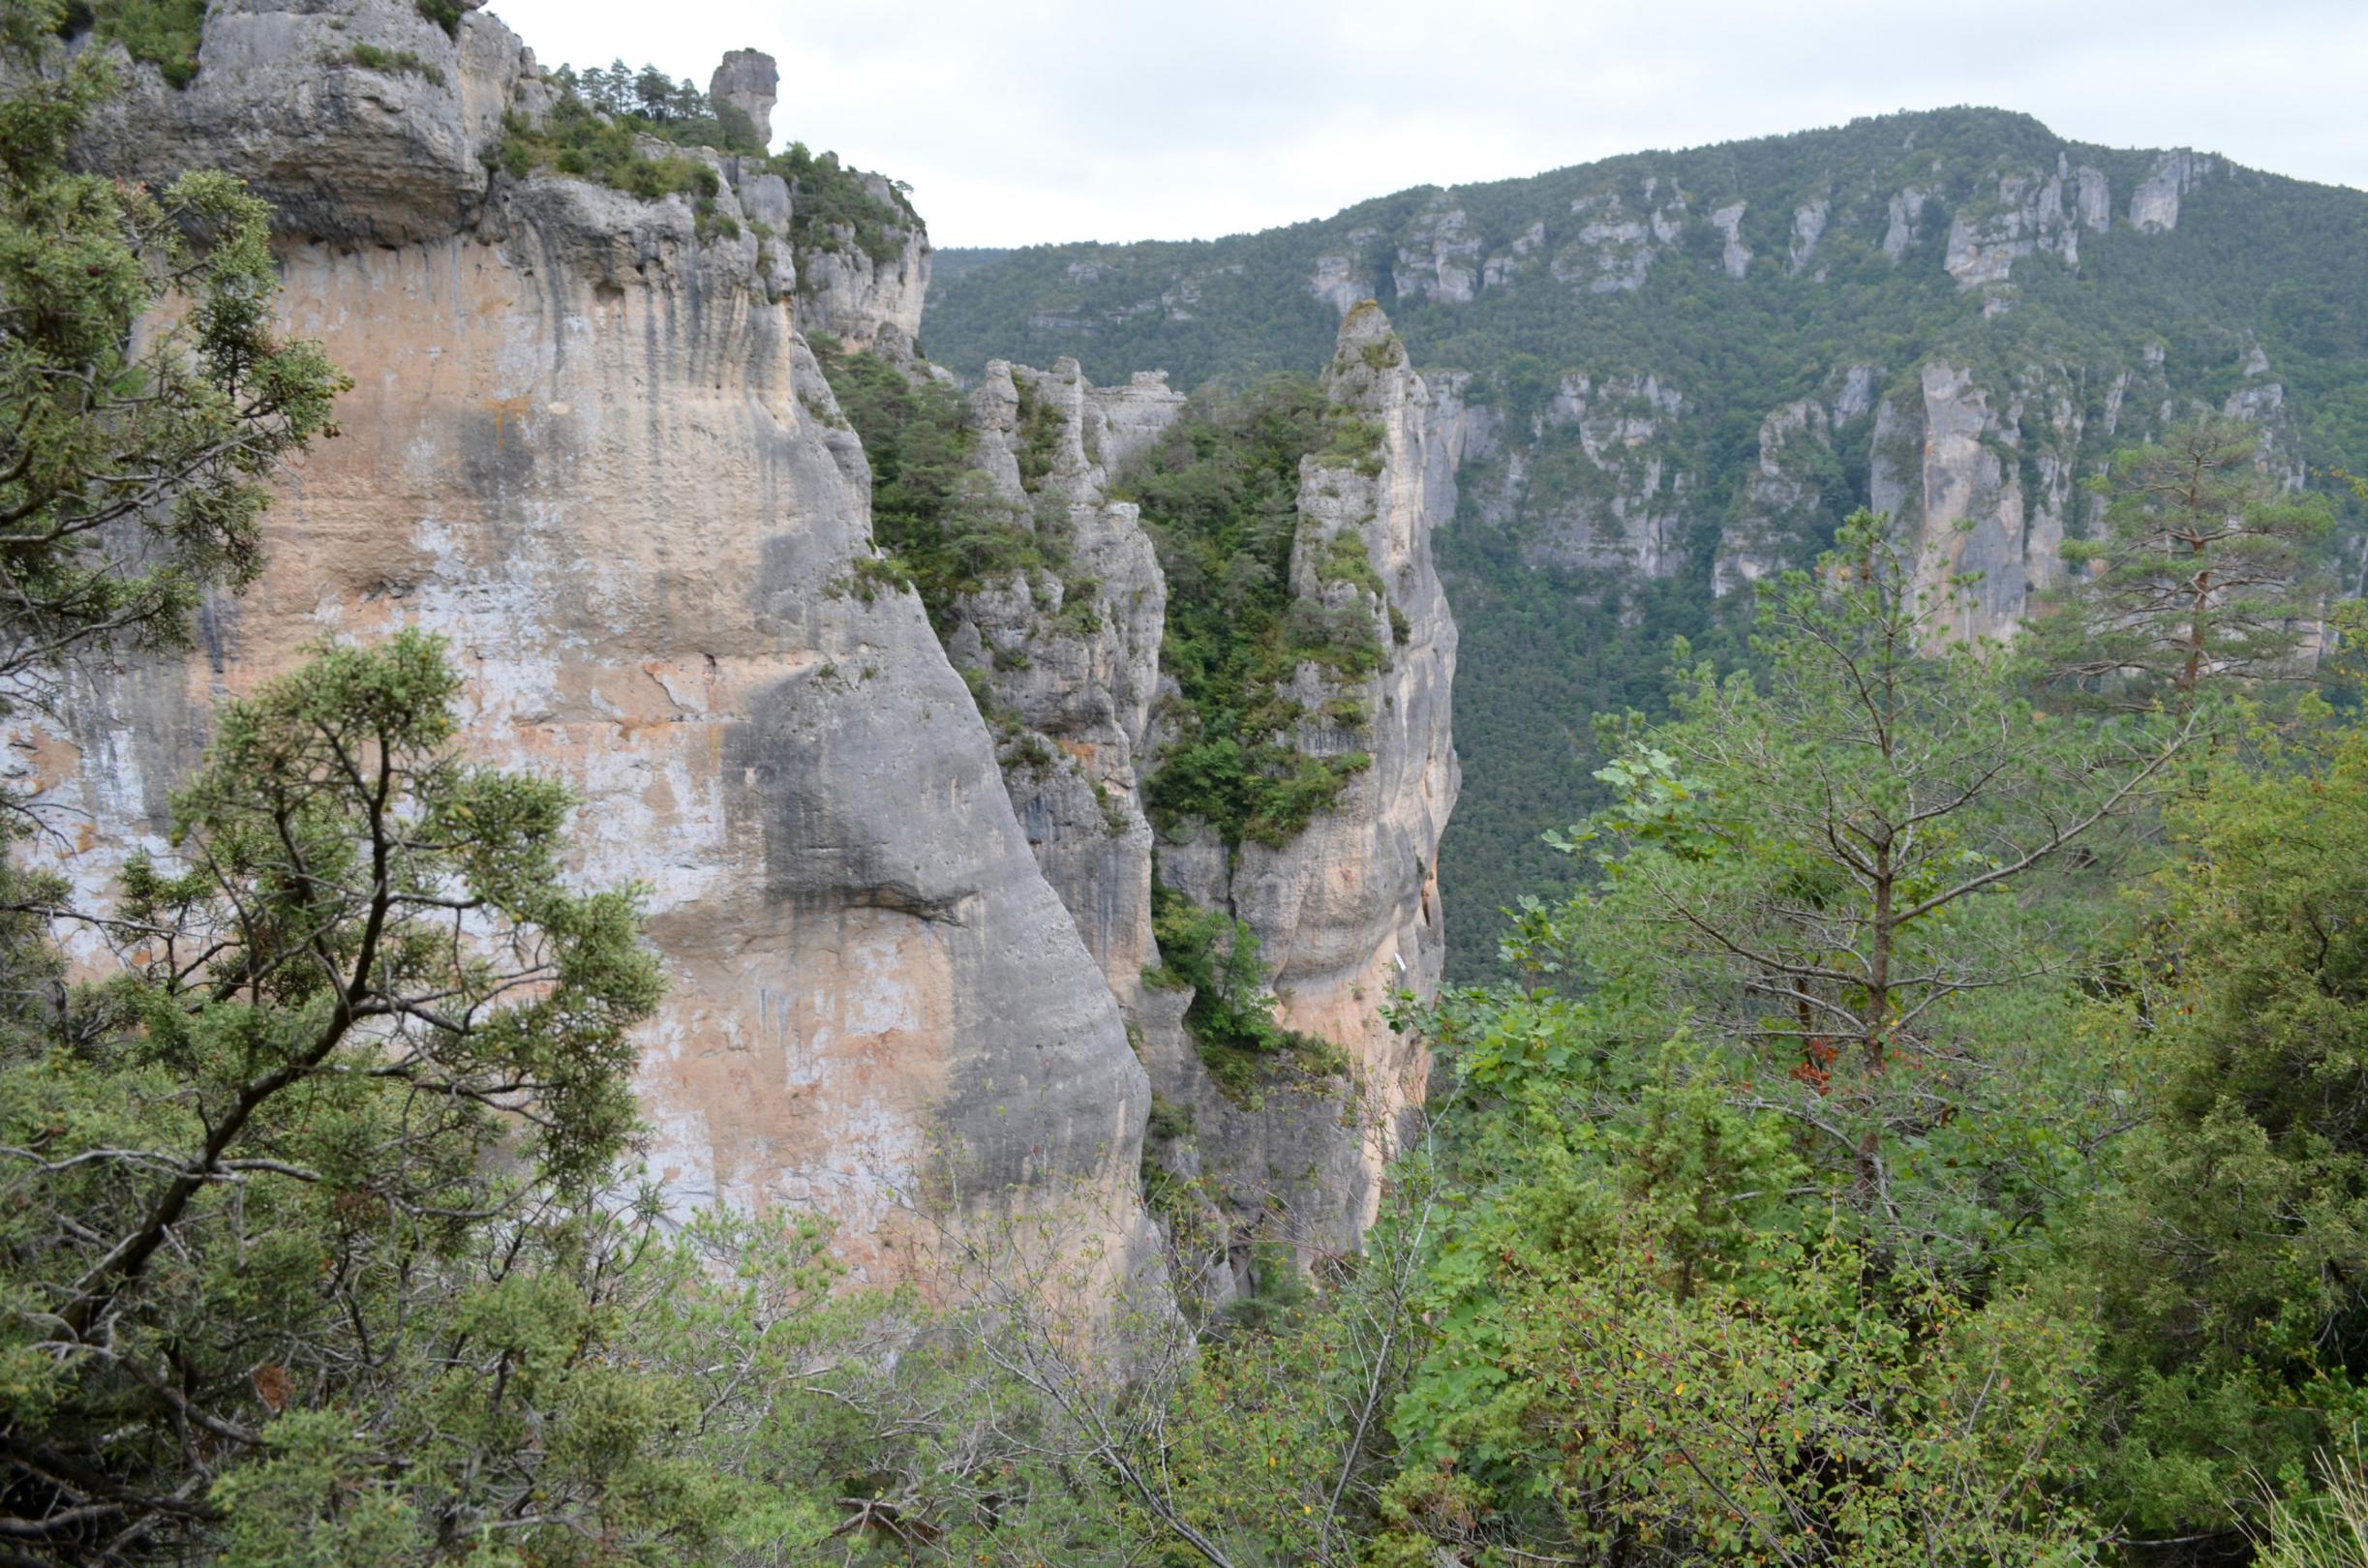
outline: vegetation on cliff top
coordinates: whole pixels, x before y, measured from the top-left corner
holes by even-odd
[[[835,153],[812,154],[801,141],[770,156],[744,114],[731,105],[714,103],[688,80],[671,81],[653,65],[635,71],[620,60],[580,72],[564,64],[545,76],[560,96],[540,125],[514,115],[506,122],[498,159],[514,175],[542,166],[612,186],[650,201],[678,193],[711,203],[720,188],[719,175],[701,158],[648,150],[644,137],[689,149],[708,149],[741,158],[743,168],[780,175],[791,187],[790,239],[799,250],[829,252],[854,247],[881,266],[896,260],[921,224],[901,186],[845,167]]]

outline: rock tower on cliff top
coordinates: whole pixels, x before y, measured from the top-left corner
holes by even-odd
[[[736,49],[726,54],[711,77],[710,99],[718,106],[727,105],[748,117],[760,145],[770,146],[772,139],[772,116],[777,101],[778,72],[774,56],[755,49]]]

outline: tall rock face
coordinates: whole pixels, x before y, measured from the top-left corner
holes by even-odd
[[[1529,422],[1524,444],[1483,474],[1475,473],[1474,495],[1483,517],[1525,522],[1523,553],[1533,564],[1666,577],[1683,567],[1688,494],[1699,477],[1671,462],[1672,438],[1685,413],[1685,397],[1652,375],[1596,377],[1574,371],[1562,377],[1551,403]]]
[[[1379,434],[1373,457],[1303,459],[1290,580],[1293,593],[1334,615],[1368,615],[1387,664],[1365,678],[1344,682],[1302,663],[1290,690],[1303,714],[1292,743],[1311,757],[1367,756],[1333,806],[1280,847],[1246,839],[1231,851],[1209,829],[1162,842],[1158,875],[1179,896],[1242,921],[1259,941],[1283,1023],[1333,1047],[1343,1071],[1240,1098],[1218,1083],[1179,1024],[1184,999],[1144,995],[1135,1014],[1156,1093],[1185,1111],[1191,1133],[1161,1153],[1209,1193],[1231,1241],[1230,1290],[1250,1285],[1253,1237],[1286,1240],[1304,1257],[1349,1252],[1377,1209],[1383,1166],[1396,1152],[1407,1112],[1424,1097],[1429,1062],[1415,1041],[1390,1028],[1381,1010],[1399,993],[1435,994],[1445,951],[1437,882],[1438,844],[1461,786],[1449,723],[1458,637],[1432,558],[1432,531],[1454,513],[1455,404],[1439,408],[1381,310],[1368,301],[1346,317],[1322,385],[1335,412]]]
[[[1962,369],[1938,360],[1922,367],[1917,382],[1882,401],[1872,436],[1870,499],[1916,547],[1921,586],[1937,600],[1950,580],[1969,582],[1946,620],[1946,635],[1960,638],[2012,634],[2039,593],[2062,577],[2062,549],[2085,421],[2084,410],[2059,387],[2009,388],[1996,397]],[[2043,406],[2025,407],[2035,393]]]
[[[1323,387],[1332,426],[1370,436],[1371,451],[1303,460],[1290,564],[1290,594],[1336,627],[1353,619],[1385,655],[1373,673],[1346,678],[1305,661],[1280,691],[1301,715],[1288,741],[1304,758],[1363,758],[1332,804],[1283,843],[1227,843],[1195,820],[1156,831],[1143,807],[1144,787],[1178,739],[1169,718],[1177,685],[1160,667],[1169,589],[1136,505],[1111,496],[1119,469],[1185,412],[1185,400],[1155,374],[1095,388],[1072,359],[1046,370],[990,362],[971,397],[980,498],[1036,534],[1050,567],[1014,569],[959,596],[940,622],[947,652],[987,714],[1007,788],[1031,849],[1102,970],[1153,1085],[1157,1134],[1146,1166],[1196,1292],[1217,1303],[1255,1290],[1261,1247],[1311,1262],[1352,1251],[1377,1209],[1383,1170],[1427,1082],[1428,1059],[1382,1018],[1393,998],[1435,995],[1444,950],[1437,887],[1438,843],[1460,786],[1449,725],[1457,634],[1431,556],[1431,534],[1456,508],[1455,471],[1470,428],[1461,377],[1426,385],[1380,309],[1368,303],[1344,321]],[[1215,1071],[1186,1020],[1196,997],[1165,964],[1153,912],[1162,898],[1223,917],[1257,942],[1277,1020],[1302,1042],[1290,1059],[1262,1063],[1252,1085]]]
[[[199,650],[186,661],[144,664],[76,689],[66,734],[44,738],[50,803],[89,823],[66,869],[95,892],[136,846],[163,850],[167,790],[202,745],[210,701],[295,664],[319,639],[371,638],[406,622],[442,632],[469,676],[463,744],[478,758],[562,776],[579,792],[577,875],[646,882],[672,992],[644,1041],[639,1089],[653,1131],[650,1159],[676,1202],[810,1205],[840,1221],[839,1250],[863,1279],[909,1278],[925,1241],[915,1211],[1091,1200],[1114,1269],[1156,1253],[1138,1176],[1148,1087],[1104,973],[1038,863],[998,767],[993,737],[911,593],[852,593],[857,562],[870,555],[867,466],[801,334],[805,294],[777,290],[754,228],[705,225],[682,197],[652,204],[566,177],[487,172],[503,112],[537,109],[532,60],[498,20],[466,13],[453,39],[416,22],[410,0],[345,0],[293,13],[268,0],[231,0],[209,15],[197,85],[179,99],[149,75],[97,159],[153,178],[192,163],[230,167],[281,201],[285,320],[355,375],[336,438],[297,466],[270,518],[270,568],[250,593],[206,606]],[[380,39],[442,63],[444,81],[360,72],[323,57],[341,44]],[[728,182],[714,200],[725,215],[752,216]]]
[[[807,332],[831,334],[856,349],[875,349],[891,357],[909,360],[918,354],[921,324],[929,279],[931,251],[926,228],[895,184],[877,173],[854,174],[873,207],[901,214],[901,219],[869,229],[818,218],[798,254],[801,327]]]
[[[1138,1005],[1143,973],[1158,962],[1151,927],[1152,834],[1139,797],[1159,671],[1168,588],[1135,505],[1108,498],[1109,470],[1181,413],[1184,400],[1153,378],[1107,391],[1087,384],[1074,360],[1047,372],[996,363],[973,396],[983,468],[995,496],[1042,533],[1057,534],[1069,574],[1019,574],[965,599],[946,646],[956,665],[982,689],[1010,794],[1029,844],[1123,1009]]]

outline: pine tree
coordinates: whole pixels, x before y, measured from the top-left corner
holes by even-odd
[[[2058,683],[2119,706],[2191,708],[2206,683],[2253,684],[2302,674],[2302,645],[2319,601],[2307,551],[2332,525],[2322,498],[2284,492],[2262,466],[2262,432],[2240,421],[2213,418],[2181,427],[2157,444],[2124,453],[2113,466],[2101,537],[2066,543],[2064,556],[2073,575],[2038,626],[2041,647]]]
[[[86,49],[63,73],[39,71],[60,10],[48,0],[0,0],[0,54],[13,86],[0,106],[0,709],[46,700],[66,664],[115,649],[180,643],[199,595],[210,587],[241,588],[260,569],[259,524],[274,468],[316,437],[333,435],[332,401],[348,382],[311,343],[284,339],[271,316],[277,291],[266,205],[223,173],[192,172],[158,193],[69,167],[68,147],[113,84],[106,52]]]

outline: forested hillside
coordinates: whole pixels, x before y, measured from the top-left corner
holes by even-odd
[[[2092,481],[2114,450],[2209,408],[2256,420],[2283,477],[2325,488],[2322,469],[2368,466],[2368,196],[2241,169],[2212,157],[2071,144],[2021,114],[1963,109],[1866,119],[1844,128],[1674,153],[1642,153],[1520,180],[1402,192],[1309,224],[1210,242],[1047,246],[995,254],[943,253],[924,329],[929,353],[966,376],[999,355],[1040,364],[1073,353],[1097,379],[1164,367],[1181,386],[1311,369],[1323,360],[1340,312],[1368,294],[1386,305],[1420,367],[1467,371],[1463,512],[1440,542],[1464,646],[1456,701],[1467,788],[1441,862],[1455,972],[1472,977],[1493,966],[1498,909],[1559,872],[1537,835],[1597,802],[1593,714],[1658,706],[1671,636],[1732,650],[1733,611],[1756,578],[1809,560],[1851,508],[1870,504],[1987,579],[1965,629],[2002,630],[2061,572],[2062,544],[2096,527]],[[2341,531],[2325,548],[2357,577],[2356,550]]]
[[[2368,748],[2359,601],[2320,614],[2368,479],[2312,477],[2346,453],[2358,298],[2158,291],[2188,326],[2074,326],[2064,306],[2110,258],[2138,269],[2289,189],[2173,157],[2121,195],[2085,160],[1938,223],[1928,194],[1883,203],[1885,251],[1954,281],[1908,290],[1947,321],[1868,346],[1836,305],[1865,202],[1806,201],[1778,266],[1726,206],[1709,286],[1797,351],[1719,354],[1714,322],[1668,349],[1679,372],[1535,357],[1422,379],[1379,310],[1350,308],[1325,369],[1197,392],[1000,369],[964,400],[888,329],[924,257],[892,184],[795,153],[768,167],[694,139],[744,101],[650,83],[686,141],[633,136],[613,72],[562,81],[461,0],[0,1],[0,718],[15,758],[0,799],[0,1563],[83,1568],[2364,1568],[2368,1553]],[[1495,984],[1439,991],[1426,866],[1455,789],[1444,685],[1455,636],[1430,558],[1448,425],[1465,443],[1464,567],[1487,757],[1535,760],[1539,805],[1498,795],[1494,831],[1570,800],[1591,744],[1596,808],[1548,838]],[[1602,206],[1495,270],[1441,209],[1412,314],[1553,274],[1581,313],[1636,320],[1701,267],[1684,217],[1631,226]],[[418,136],[458,95],[381,109],[467,72],[519,107],[469,142]],[[179,118],[170,178],[82,166],[101,132]],[[1715,467],[1727,377],[1766,376],[1736,473]],[[732,1139],[685,1141],[682,1072],[710,1073]],[[76,777],[151,825],[112,860]],[[2357,237],[2253,216],[2297,268]],[[725,79],[769,113],[774,66],[750,50]],[[2312,354],[2267,323],[2324,304]],[[1661,714],[1581,732],[1584,713],[1653,701]],[[223,69],[291,38],[282,75]],[[530,362],[539,396],[485,402]]]

